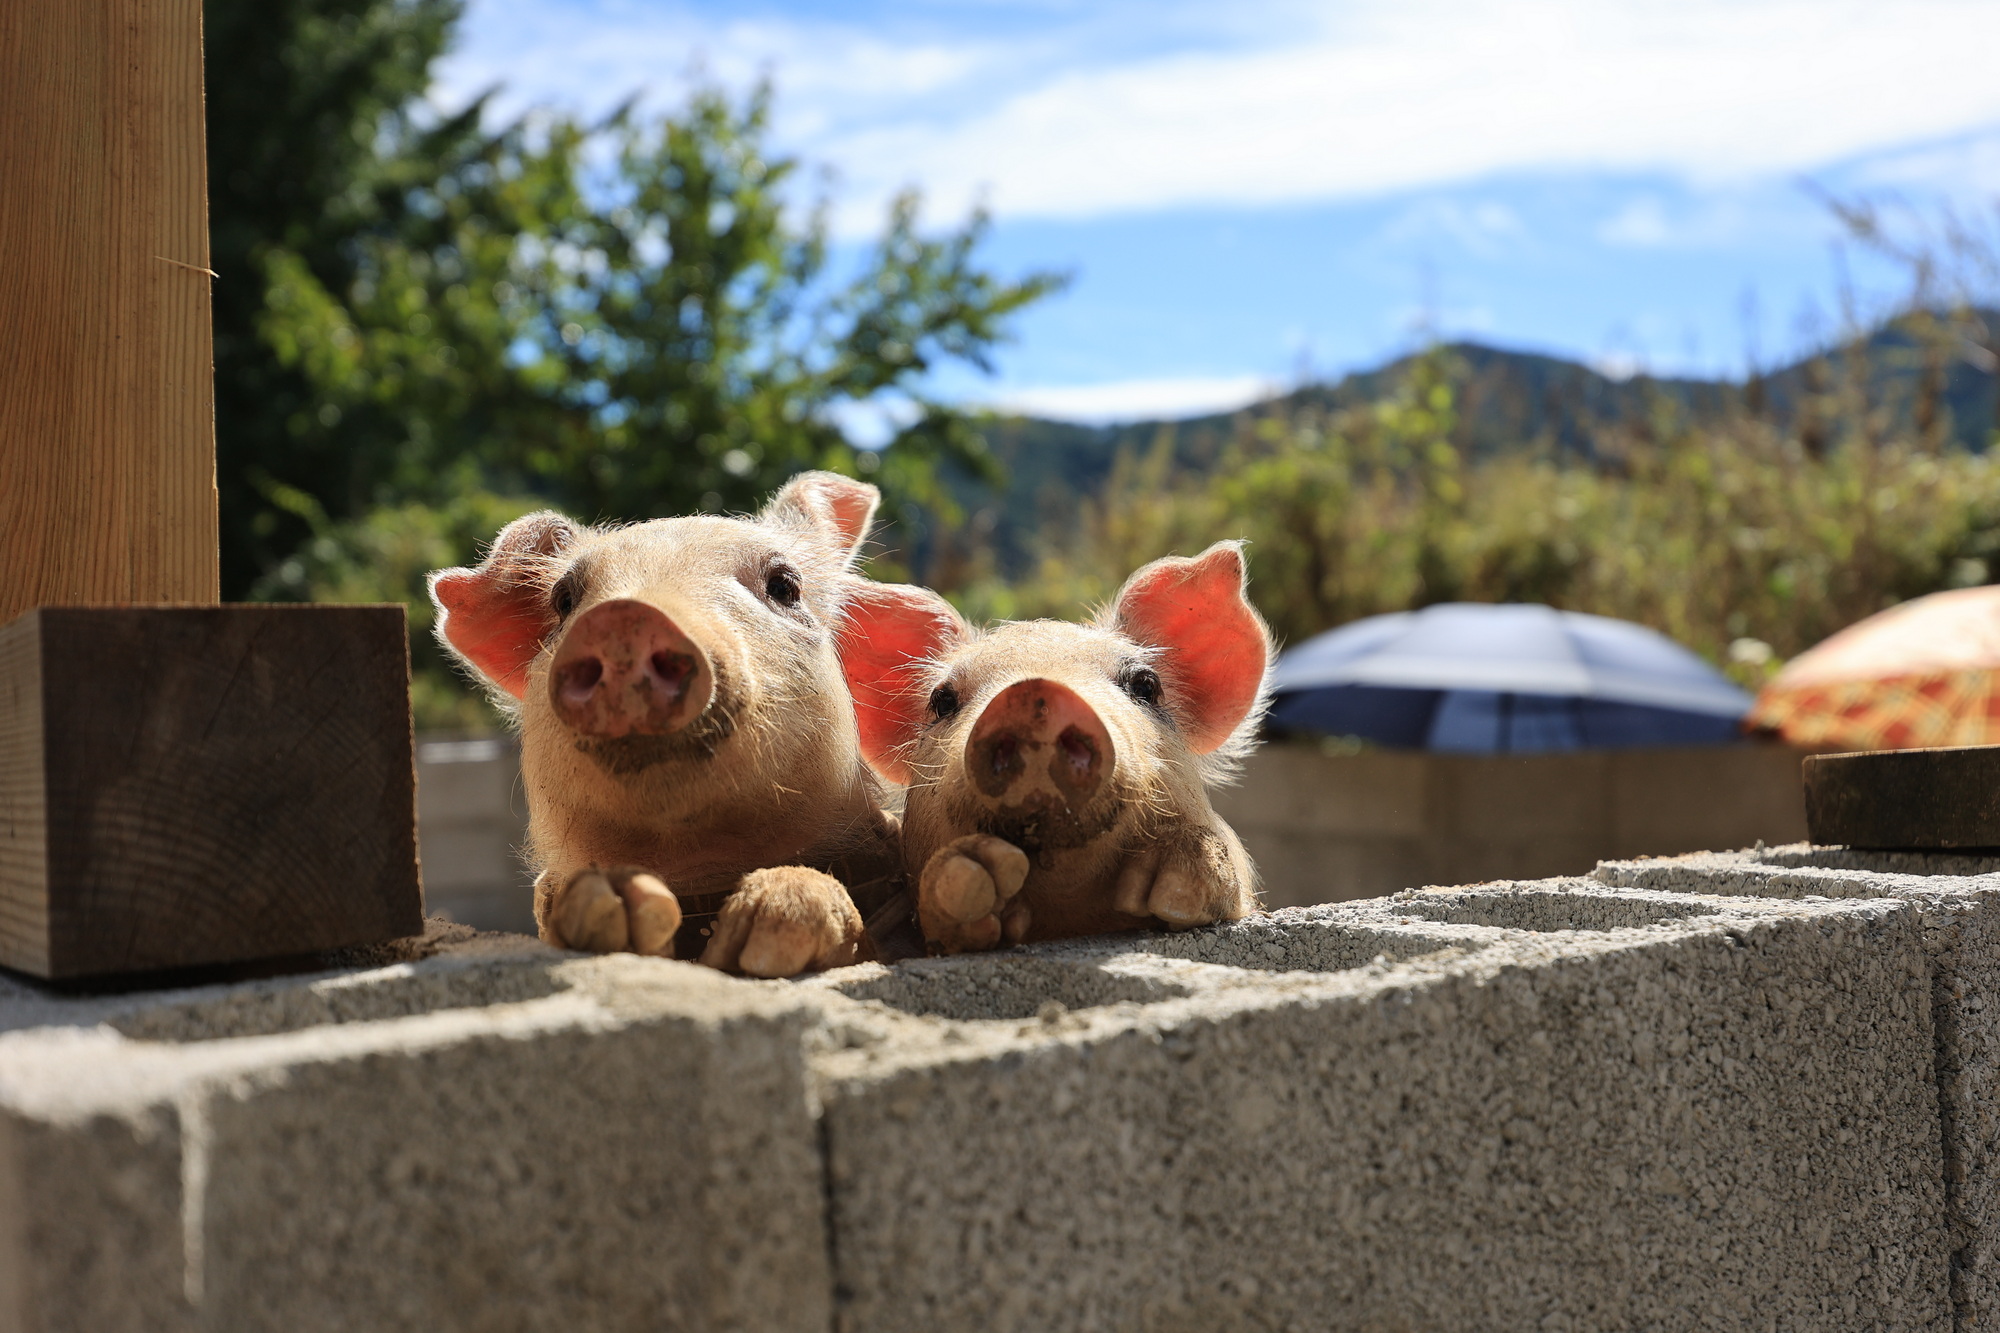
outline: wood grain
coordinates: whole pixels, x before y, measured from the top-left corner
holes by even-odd
[[[1872,849],[1919,850],[2000,848],[2000,746],[1920,749],[1807,757],[1803,770],[1807,821],[1813,843]]]
[[[0,814],[27,829],[0,846],[0,964],[58,979],[285,956],[397,938],[421,930],[405,618],[403,607],[231,606],[203,608],[41,608],[0,631]],[[39,792],[41,832],[32,829]]]
[[[0,6],[0,321],[6,346],[0,357],[0,624],[34,605],[217,601],[218,562],[201,50],[201,0],[5,0]]]
[[[43,976],[48,974],[48,931],[47,894],[35,888],[45,881],[47,862],[47,807],[42,758],[46,744],[43,730],[40,623],[36,616],[24,616],[0,628],[0,962]]]

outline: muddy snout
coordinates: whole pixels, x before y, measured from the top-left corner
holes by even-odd
[[[1042,806],[1077,811],[1102,787],[1112,770],[1115,754],[1110,735],[1095,711],[1076,692],[1054,681],[1037,678],[1013,683],[991,699],[973,725],[964,759],[971,780],[987,804],[1000,809]]]
[[[592,606],[569,626],[558,646],[548,679],[549,698],[559,719],[578,731],[591,737],[616,738],[631,735],[668,735],[683,729],[706,709],[713,693],[713,669],[706,654],[658,607],[633,599],[614,599]]]

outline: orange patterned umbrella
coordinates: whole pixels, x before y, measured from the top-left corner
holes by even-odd
[[[2000,587],[1985,586],[1929,595],[1889,609],[1845,629],[1788,663],[1759,695],[1746,721],[1749,726],[1776,729],[1787,741],[1801,746],[1885,749],[2000,744]]]

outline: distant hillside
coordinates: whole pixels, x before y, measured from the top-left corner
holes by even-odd
[[[1586,458],[1603,427],[1645,419],[1664,404],[1685,417],[1710,418],[1750,405],[1789,425],[1802,405],[1845,373],[1842,355],[1861,354],[1874,401],[1907,428],[1926,367],[1916,339],[1900,324],[1878,330],[1859,348],[1808,358],[1772,371],[1754,382],[1636,376],[1617,380],[1573,360],[1464,341],[1448,345],[1466,369],[1459,393],[1460,448],[1469,459],[1529,448]],[[1308,386],[1235,413],[1095,427],[1027,417],[996,420],[983,433],[1009,480],[999,496],[959,475],[950,479],[955,491],[971,510],[991,512],[986,522],[1003,569],[1019,570],[1028,558],[1034,533],[1101,489],[1121,452],[1144,452],[1169,431],[1177,465],[1198,472],[1212,467],[1243,418],[1313,406],[1336,409],[1366,405],[1392,395],[1415,358],[1406,356],[1331,384]],[[1961,447],[1983,452],[2000,424],[2000,400],[1990,359],[1968,346],[1937,370],[1949,436]],[[1986,312],[1987,326],[2000,329],[2000,312]]]

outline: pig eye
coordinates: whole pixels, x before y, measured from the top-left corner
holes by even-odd
[[[566,620],[574,610],[578,600],[578,592],[574,579],[570,576],[566,576],[553,587],[550,593],[550,605],[560,619]]]
[[[1159,676],[1152,668],[1141,665],[1127,668],[1122,674],[1121,685],[1133,697],[1144,704],[1158,706],[1162,692],[1162,683]]]
[[[938,686],[931,694],[928,705],[930,714],[937,720],[945,720],[955,715],[960,709],[960,702],[957,692],[953,686],[948,683]]]
[[[802,594],[800,578],[796,572],[787,567],[780,566],[771,570],[767,577],[765,588],[766,596],[775,604],[788,608],[797,604]]]

